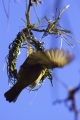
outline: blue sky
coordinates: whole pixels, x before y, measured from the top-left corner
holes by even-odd
[[[64,104],[58,104],[54,106],[52,102],[59,98],[63,98],[67,97],[67,90],[56,80],[54,76],[53,77],[54,87],[51,86],[50,81],[46,79],[43,85],[39,90],[37,93],[33,92],[29,93],[29,91],[25,89],[22,92],[15,103],[9,103],[5,100],[4,95],[4,94],[9,88],[8,83],[8,79],[6,69],[6,64],[4,71],[3,68],[5,61],[5,57],[7,56],[8,52],[8,46],[15,38],[18,32],[25,27],[25,23],[21,20],[22,17],[25,21],[25,0],[20,0],[19,2],[16,0],[16,4],[13,0],[11,0],[9,9],[9,18],[8,20],[6,16],[3,8],[2,1],[0,1],[0,12],[1,10],[0,19],[0,42],[1,40],[0,49],[1,58],[0,67],[0,76],[1,78],[0,83],[1,87],[0,94],[1,98],[0,107],[0,119],[3,120],[7,119],[8,120],[17,120],[15,119],[23,120],[21,119],[26,120],[26,119],[31,120],[54,120],[60,120],[73,120],[74,118],[74,113],[69,111],[65,106]],[[73,37],[80,41],[80,1],[78,0],[60,0],[60,3],[55,4],[55,0],[48,0],[50,1],[43,0],[43,4],[38,6],[36,9],[37,11],[38,17],[41,18],[45,16],[46,15],[50,18],[52,18],[52,14],[53,12],[54,16],[57,15],[58,12],[56,14],[55,10],[57,6],[58,10],[62,10],[65,6],[70,5],[70,6],[61,16],[61,18],[59,22],[62,27],[69,30],[73,33],[72,36]],[[76,42],[69,38],[67,39],[76,46],[73,48],[69,47],[63,40],[63,43],[62,47],[65,49],[69,49],[71,52],[75,54],[75,60],[70,64],[63,68],[59,69],[56,69],[52,72],[57,74],[59,78],[63,80],[67,85],[73,88],[77,86],[80,82],[80,54],[80,45]],[[60,38],[58,39],[57,40],[55,36],[48,36],[44,41],[46,42],[45,47],[46,49],[58,47],[60,48]],[[26,57],[26,49],[22,49],[20,54],[17,66],[19,69],[19,67],[22,63]],[[37,19],[33,8],[32,7],[31,16],[31,22],[33,23],[37,21]],[[80,97],[80,92],[76,95],[77,102],[77,106],[80,110],[80,103],[79,105]],[[5,4],[6,10],[8,10],[8,0],[4,0]],[[40,35],[36,34],[36,38],[40,38]],[[80,120],[80,116],[79,114],[79,119],[77,120]],[[31,101],[33,103],[30,105]]]

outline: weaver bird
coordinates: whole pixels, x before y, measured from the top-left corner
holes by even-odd
[[[21,65],[19,70],[17,74],[17,78],[18,78],[17,82],[11,89],[7,91],[4,95],[7,101],[11,102],[15,102],[16,100],[16,99],[22,90],[28,86],[31,86],[29,87],[33,88],[38,84],[42,77],[45,73],[47,69],[51,69],[62,67],[69,63],[73,60],[74,57],[75,56],[68,51],[64,51],[62,48],[62,50],[56,49],[49,49],[51,50],[42,51],[34,52],[28,56],[22,65]]]

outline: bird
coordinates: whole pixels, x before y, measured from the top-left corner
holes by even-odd
[[[69,63],[74,59],[74,55],[68,51],[63,50],[65,49],[60,49],[60,50],[57,48],[53,49],[51,49],[43,51],[39,51],[31,53],[25,60],[22,65],[21,65],[19,70],[17,74],[17,81],[15,85],[10,89],[6,92],[5,91],[4,95],[7,101],[11,102],[15,102],[17,99],[17,98],[23,89],[29,86],[30,88],[34,88],[39,82],[44,74],[45,74],[46,70],[50,69],[59,68],[63,67]]]

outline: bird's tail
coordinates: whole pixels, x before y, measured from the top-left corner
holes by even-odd
[[[20,87],[20,89],[18,88],[17,90],[16,83],[11,89],[7,91],[4,95],[7,101],[11,102],[15,102],[18,96],[22,90]]]

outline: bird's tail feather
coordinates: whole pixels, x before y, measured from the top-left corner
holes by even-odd
[[[11,89],[7,91],[4,95],[7,101],[11,102],[15,102],[17,98],[22,90],[23,89],[17,89],[16,84],[11,88]]]

